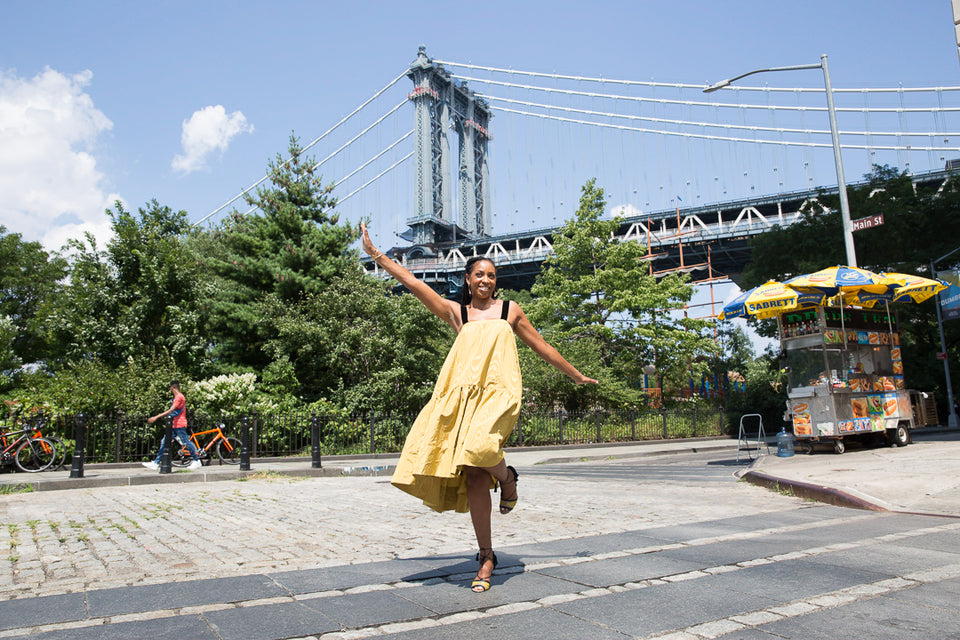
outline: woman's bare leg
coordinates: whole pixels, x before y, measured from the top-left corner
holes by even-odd
[[[489,550],[492,554],[491,510],[492,504],[490,493],[490,474],[486,469],[475,467],[464,467],[470,513],[478,545],[481,550]],[[491,555],[481,562],[476,578],[488,580],[493,573],[494,567]]]
[[[468,500],[471,518],[474,528],[479,548],[492,548],[491,517],[490,474],[485,469],[476,467],[464,467],[466,479]]]
[[[516,486],[504,460],[500,460],[497,466],[484,468],[476,467],[464,467],[470,513],[478,545],[482,554],[485,549],[491,553],[481,563],[477,576],[478,579],[489,579],[494,569],[492,558],[492,538],[491,515],[492,502],[490,492],[490,480],[492,476],[501,483],[501,492],[504,483],[513,484],[514,488],[512,494],[514,498],[507,495],[506,499],[514,500],[516,495]]]

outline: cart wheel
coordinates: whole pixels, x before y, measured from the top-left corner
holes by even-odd
[[[839,439],[834,442],[834,450],[836,454],[843,454],[845,451],[845,445],[842,439]]]
[[[901,423],[892,431],[891,440],[891,445],[903,447],[910,443],[910,431],[908,427]]]
[[[810,442],[805,442],[803,446],[804,448],[804,452],[808,455],[812,455],[814,452],[814,447],[812,443]]]

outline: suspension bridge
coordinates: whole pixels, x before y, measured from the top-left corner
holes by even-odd
[[[462,264],[472,255],[487,255],[496,261],[502,286],[527,289],[552,251],[553,234],[577,209],[580,187],[591,177],[605,190],[610,214],[622,216],[618,238],[647,245],[651,273],[688,272],[695,283],[718,283],[740,272],[749,256],[748,239],[777,225],[791,224],[806,212],[824,208],[818,196],[838,191],[825,91],[816,75],[791,74],[804,85],[793,87],[735,85],[705,96],[705,84],[656,82],[517,70],[431,59],[422,45],[413,63],[303,149],[323,156],[313,167],[332,180],[341,220],[369,219],[375,242],[436,290],[450,294],[462,286]],[[960,87],[832,88],[846,175],[864,175],[876,164],[904,169],[917,182],[942,184],[960,151]],[[199,221],[213,221],[268,178],[264,176]]]

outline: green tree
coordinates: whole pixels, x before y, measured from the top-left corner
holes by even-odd
[[[7,317],[12,338],[5,344],[10,353],[6,356],[4,368],[17,366],[21,363],[31,363],[43,360],[48,352],[43,326],[45,321],[45,303],[56,296],[67,273],[67,262],[60,256],[46,252],[38,242],[24,242],[19,233],[7,233],[6,227],[0,226],[0,317]]]
[[[682,311],[694,292],[681,275],[673,274],[659,279],[650,273],[644,258],[646,247],[634,242],[620,242],[615,235],[621,223],[620,217],[602,220],[606,204],[603,190],[591,180],[583,186],[579,207],[574,217],[554,235],[554,255],[548,259],[532,290],[533,304],[529,314],[535,325],[541,327],[565,354],[574,345],[571,362],[580,368],[577,356],[594,359],[594,366],[585,365],[581,371],[601,380],[600,387],[569,388],[566,402],[580,405],[599,394],[612,393],[615,397],[605,396],[603,400],[625,402],[631,395],[636,402],[644,364],[654,364],[659,380],[685,380],[691,374],[705,373],[707,366],[699,361],[712,350],[712,341],[703,335],[708,323],[687,318]]]
[[[115,298],[116,280],[104,252],[98,246],[95,238],[89,232],[81,239],[71,239],[66,246],[71,256],[68,282],[56,298],[49,301],[48,324],[49,338],[54,350],[47,365],[54,370],[64,368],[69,362],[98,361],[117,366],[124,361],[124,356],[119,347],[123,331],[117,324],[119,309]]]
[[[49,326],[61,363],[97,360],[111,367],[118,367],[130,360],[171,359],[183,371],[200,371],[205,360],[206,340],[202,333],[200,302],[207,294],[196,259],[184,241],[183,234],[190,228],[186,212],[173,210],[153,200],[133,214],[119,202],[106,214],[111,218],[114,235],[102,251],[92,235],[68,243],[72,255],[69,282],[51,304]]]
[[[717,323],[717,340],[718,350],[717,354],[718,365],[715,370],[731,371],[745,376],[748,366],[755,357],[755,352],[750,338],[746,330],[741,326],[729,321],[722,321]]]
[[[786,406],[785,372],[782,371],[778,353],[770,349],[747,362],[746,367],[742,374],[745,379],[745,390],[741,393],[731,393],[728,397],[727,405],[728,429],[732,433],[736,433],[741,415],[760,413],[767,435],[775,433],[783,423],[783,416]]]
[[[214,274],[217,293],[209,305],[210,326],[215,355],[222,365],[261,370],[271,362],[263,347],[273,335],[262,321],[258,304],[269,297],[278,305],[295,305],[323,290],[337,274],[355,266],[355,259],[348,246],[359,236],[352,226],[338,224],[338,217],[331,212],[335,204],[331,185],[323,185],[312,158],[303,155],[297,137],[290,136],[288,161],[279,156],[268,164],[269,186],[258,189],[255,195],[246,195],[247,204],[259,210],[259,214],[242,214],[235,211],[207,237],[197,241],[204,251],[205,264]]]
[[[21,365],[21,361],[15,352],[13,345],[17,335],[17,329],[12,320],[9,316],[0,316],[0,391],[10,386],[15,370]]]
[[[291,366],[301,400],[310,404],[323,398],[348,411],[406,412],[418,409],[431,394],[434,380],[454,337],[444,324],[431,313],[411,294],[389,295],[390,285],[365,274],[356,262],[352,266],[333,278],[323,291],[309,295],[301,304],[286,305],[277,297],[271,297],[260,307],[263,320],[274,334],[265,348],[275,361],[286,361]]]
[[[110,415],[119,410],[129,416],[145,416],[157,413],[158,407],[169,406],[168,382],[173,379],[186,380],[184,373],[168,359],[160,358],[150,361],[131,360],[115,367],[109,366],[98,360],[80,360],[67,364],[52,375],[44,370],[21,374],[16,387],[3,397],[15,412],[29,413],[39,409],[54,415],[83,413],[87,415]]]
[[[125,330],[120,348],[125,356],[156,358],[167,353],[181,370],[199,373],[203,367],[207,344],[202,332],[203,324],[200,312],[200,301],[210,294],[200,270],[198,260],[183,238],[191,227],[185,211],[176,211],[153,200],[135,214],[126,210],[119,201],[110,214],[114,236],[107,245],[107,257],[116,277],[114,288],[119,311],[117,321]]]

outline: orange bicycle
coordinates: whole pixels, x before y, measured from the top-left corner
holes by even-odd
[[[49,440],[39,436],[38,429],[31,427],[8,432],[0,433],[0,465],[6,465],[12,462],[21,470],[27,472],[36,472],[43,471],[51,467],[57,459],[57,452],[53,443]]]
[[[212,458],[210,451],[214,449],[221,463],[232,464],[240,464],[240,458],[241,442],[238,438],[226,436],[221,429],[226,425],[222,423],[214,428],[190,434],[190,439],[197,449],[201,462],[206,466]],[[173,466],[186,467],[192,460],[186,443],[178,442],[180,446],[172,452],[171,461]],[[201,447],[197,437],[212,434],[214,435],[206,445]]]

